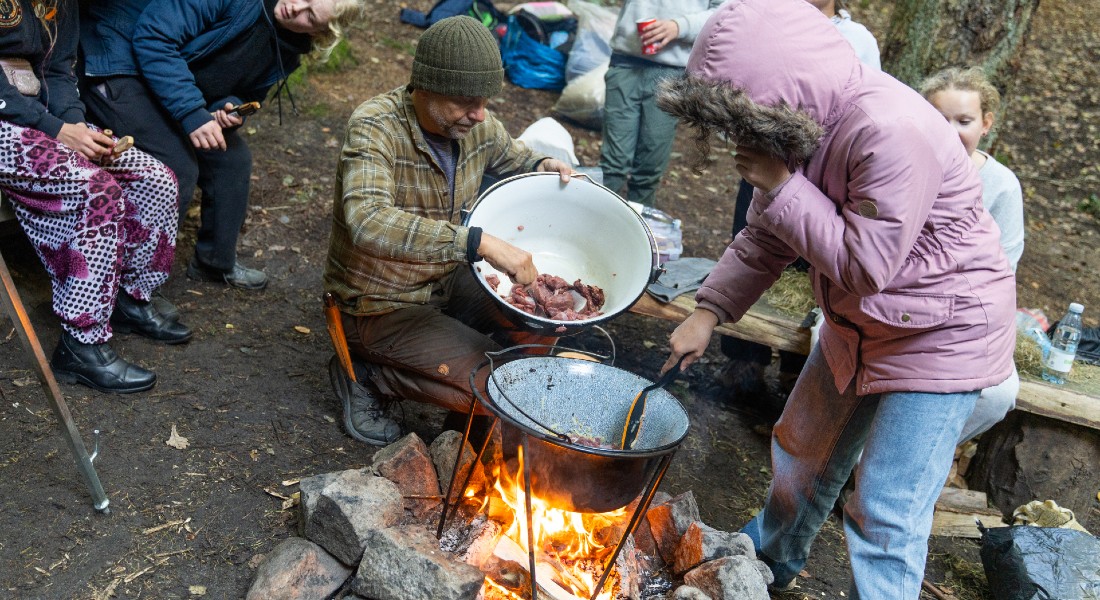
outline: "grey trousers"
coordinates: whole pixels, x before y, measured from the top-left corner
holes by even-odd
[[[668,165],[677,122],[675,118],[660,110],[656,104],[657,83],[664,78],[678,75],[684,71],[680,68],[659,66],[643,67],[611,66],[605,75],[606,91],[600,165],[603,171],[604,185],[620,195],[624,186],[628,188],[626,199],[650,206],[654,204],[657,189]]]
[[[377,316],[353,316],[345,314],[343,320],[348,346],[353,357],[370,365],[371,380],[384,395],[434,404],[454,411],[467,412],[474,398],[470,386],[470,376],[476,369],[475,384],[483,394],[489,369],[479,368],[486,360],[485,352],[520,344],[554,344],[557,339],[515,329],[497,303],[481,288],[468,267],[463,264],[442,280],[440,288],[434,293],[427,304],[405,308]]]

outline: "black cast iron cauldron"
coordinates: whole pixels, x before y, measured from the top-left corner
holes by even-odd
[[[515,453],[525,433],[527,437],[527,453],[524,459],[531,474],[532,494],[549,502],[556,507],[575,512],[598,513],[607,512],[627,506],[644,490],[661,459],[675,452],[687,434],[689,422],[686,410],[670,393],[662,389],[649,393],[644,420],[632,450],[598,448],[574,443],[568,437],[574,435],[600,439],[614,446],[619,443],[630,406],[637,393],[652,382],[624,370],[598,362],[551,356],[538,356],[518,359],[492,367],[487,383],[488,398],[474,388],[479,401],[502,421],[502,436],[505,458]]]

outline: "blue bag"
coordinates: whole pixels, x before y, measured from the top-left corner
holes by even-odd
[[[540,43],[527,34],[517,21],[515,15],[509,15],[507,23],[507,30],[501,42],[501,51],[505,72],[512,83],[522,88],[561,91],[565,85],[565,70],[566,56],[562,52]]]

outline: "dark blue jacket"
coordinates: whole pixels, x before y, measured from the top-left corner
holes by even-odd
[[[84,74],[92,78],[122,75],[140,75],[168,111],[190,132],[212,119],[209,109],[220,108],[226,101],[237,103],[239,99],[229,98],[207,105],[187,64],[212,55],[267,14],[262,0],[93,0],[89,5],[81,25],[81,44],[85,57]],[[267,79],[265,89],[286,75],[276,68]]]
[[[16,0],[4,7],[5,24],[0,27],[0,56],[25,58],[31,63],[41,84],[41,91],[37,98],[23,95],[0,74],[0,120],[41,131],[55,139],[63,125],[84,122],[84,108],[77,93],[76,80],[72,67],[76,54],[76,30],[78,21],[77,4],[72,0],[63,0],[57,4],[57,15],[52,23],[54,46],[50,47],[50,36],[35,16],[33,3],[28,0]]]

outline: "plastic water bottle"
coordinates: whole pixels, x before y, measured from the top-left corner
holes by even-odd
[[[1076,303],[1070,303],[1068,311],[1059,323],[1052,337],[1050,351],[1043,363],[1042,377],[1046,381],[1060,385],[1065,383],[1074,361],[1082,330],[1081,315],[1083,311],[1083,305]]]
[[[658,247],[659,259],[661,263],[679,259],[683,251],[682,240],[682,225],[681,220],[675,218],[661,210],[632,201],[627,201],[628,205],[641,215],[651,229]]]

